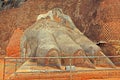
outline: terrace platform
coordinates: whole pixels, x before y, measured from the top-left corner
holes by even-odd
[[[65,66],[62,66],[62,70],[55,68],[57,67],[41,66],[37,66],[37,63],[35,62],[30,62],[29,60],[27,61],[14,73],[7,79],[10,80],[29,80],[27,79],[32,80],[80,80],[95,79],[99,79],[114,78],[119,78],[120,80],[120,67],[114,68],[110,68],[96,67],[96,69],[88,68],[79,67],[75,67],[75,71],[67,71],[65,70]]]

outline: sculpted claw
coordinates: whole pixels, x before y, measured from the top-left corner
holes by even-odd
[[[26,56],[35,57],[56,57],[58,58],[52,58],[38,59],[37,62],[38,65],[53,65],[57,67],[58,69],[62,69],[62,66],[72,65],[76,66],[94,68],[97,66],[104,65],[104,64],[105,63],[107,66],[108,67],[115,67],[115,66],[110,59],[101,52],[101,48],[99,47],[94,43],[90,40],[83,34],[77,28],[70,17],[62,12],[62,9],[58,8],[55,8],[47,12],[46,14],[40,14],[37,18],[37,20],[35,24],[31,26],[27,29],[25,31],[21,41],[21,55],[25,57],[26,54]],[[70,58],[61,59],[59,58],[58,57],[72,57],[79,57],[84,56],[82,57],[84,58],[74,58],[70,61]],[[95,56],[101,56],[106,58],[102,59],[95,58],[93,57]],[[84,57],[88,57],[86,56],[94,56],[92,57],[90,58],[85,58]],[[97,64],[93,63],[96,62],[100,64],[95,65]],[[104,62],[103,64],[102,62],[104,61]]]

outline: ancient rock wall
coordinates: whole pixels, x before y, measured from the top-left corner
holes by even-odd
[[[1,37],[0,42],[3,44],[0,44],[0,47],[1,45],[2,49],[5,49],[13,32],[17,27],[22,27],[20,28],[25,29],[35,22],[36,20],[37,15],[39,15],[41,13],[45,13],[49,10],[55,7],[59,7],[62,8],[65,13],[71,16],[73,21],[74,21],[77,27],[82,31],[84,31],[84,25],[86,25],[86,23],[90,21],[91,24],[91,19],[92,19],[91,15],[96,14],[96,10],[99,5],[99,1],[97,0],[64,0],[66,1],[62,0],[55,0],[57,1],[53,0],[28,0],[19,8],[15,8],[7,10],[0,12],[0,34],[1,32],[0,37]],[[91,33],[89,32],[91,31],[88,31],[84,34],[88,34],[87,32]],[[88,35],[88,37],[90,36],[92,35]],[[81,20],[82,17],[82,22]],[[86,21],[85,23],[83,22]],[[94,39],[96,39],[95,37]],[[8,36],[5,36],[6,35]]]
[[[12,57],[10,56],[15,57],[19,57],[20,55],[20,39],[23,34],[23,31],[18,28],[14,31],[14,32],[11,38],[10,39],[9,44],[8,44],[6,49],[7,55],[8,56],[9,56]]]
[[[120,34],[119,36],[120,32],[119,34],[120,29],[119,25],[120,27],[120,0],[115,0],[117,1],[111,0],[107,0],[103,1],[100,5],[99,11],[100,11],[98,16],[100,19],[100,24],[102,24],[102,31],[100,37],[101,40],[119,40],[120,38]]]
[[[0,12],[0,39],[0,47],[5,50],[6,46],[8,43],[10,38],[13,33],[14,30],[18,27],[22,28],[24,30],[35,22],[38,15],[42,13],[45,13],[51,9],[55,7],[59,7],[63,9],[63,12],[70,16],[77,27],[87,36],[92,40],[95,41],[113,39],[119,39],[120,37],[118,34],[119,34],[119,15],[119,6],[120,1],[119,0],[113,1],[115,0],[55,0],[28,0],[19,8],[14,8]],[[111,38],[111,34],[114,34],[118,36],[112,36]],[[111,18],[111,17],[107,15],[110,14],[112,15],[112,19]],[[112,6],[110,7],[107,6]],[[112,20],[112,22],[110,21]],[[109,26],[111,27],[108,27]]]

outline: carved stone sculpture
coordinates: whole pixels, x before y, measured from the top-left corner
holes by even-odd
[[[37,19],[36,23],[35,23],[27,29],[25,31],[23,36],[21,40],[21,57],[58,57],[56,58],[41,58],[36,60],[38,65],[53,65],[57,67],[57,68],[61,68],[62,64],[63,66],[67,66],[71,65],[84,67],[95,68],[95,66],[100,66],[115,67],[115,66],[111,61],[111,60],[104,55],[99,47],[80,32],[76,27],[69,16],[64,14],[60,8],[54,8],[46,14],[40,14]],[[67,58],[60,58],[62,57],[69,57]],[[88,57],[88,56],[92,56],[93,57]],[[33,61],[34,61],[34,59],[30,60]],[[101,55],[102,58],[100,58]],[[95,57],[96,56],[97,56],[99,57]],[[75,57],[77,58],[72,58]]]

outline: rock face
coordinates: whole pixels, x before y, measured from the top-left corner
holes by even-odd
[[[98,17],[102,26],[102,29],[100,37],[101,40],[107,40],[105,41],[109,40],[107,41],[112,40],[120,40],[120,34],[119,36],[120,32],[119,34],[120,27],[119,29],[120,23],[120,13],[119,15],[120,11],[120,7],[119,3],[120,5],[120,0],[115,0],[117,1],[111,0],[105,0],[100,4],[98,14],[99,12]]]
[[[46,13],[46,12],[55,7],[59,7],[63,9],[64,13],[69,14],[75,24],[79,29],[82,32],[91,40],[94,41],[105,40],[109,40],[109,39],[113,40],[120,39],[119,32],[119,25],[120,27],[119,19],[120,13],[119,15],[120,4],[119,6],[120,1],[119,0],[113,1],[115,0],[64,0],[56,0],[58,1],[52,0],[27,0],[23,5],[18,8],[14,8],[7,10],[4,11],[4,10],[0,12],[0,39],[0,48],[1,46],[2,50],[5,50],[10,38],[12,35],[14,30],[18,27],[22,28],[24,30],[31,25],[36,21],[36,17],[40,14]],[[111,34],[114,34],[112,37]],[[8,36],[5,36],[6,35]]]
[[[22,28],[24,30],[31,25],[36,21],[36,17],[40,14],[46,13],[48,11],[53,8],[58,7],[62,8],[65,13],[71,16],[72,19],[76,26],[83,32],[92,40],[99,40],[99,38],[98,38],[100,34],[101,30],[100,26],[96,22],[97,28],[96,28],[94,24],[92,25],[95,21],[96,10],[97,10],[101,1],[101,0],[69,0],[60,0],[54,1],[56,0],[27,0],[23,5],[18,8],[14,8],[7,10],[4,11],[4,10],[0,12],[0,38],[1,36],[0,43],[1,43],[0,46],[3,50],[5,50],[10,38],[12,35],[14,30],[18,27]],[[88,29],[88,26],[89,26],[91,25],[91,28]],[[94,18],[92,18],[92,15],[94,15]],[[97,33],[98,34],[94,34],[96,31]],[[88,23],[89,25],[86,27],[86,26]],[[92,29],[92,31],[88,30],[91,29]],[[95,32],[93,33],[90,32]],[[95,37],[92,36],[94,35]],[[85,20],[85,24],[84,22]],[[92,26],[94,25],[94,27]],[[5,36],[6,35],[8,36]]]
[[[120,51],[120,41],[116,41],[112,40],[106,43],[101,43],[97,45],[100,46],[100,47],[105,55],[108,56],[117,56],[115,57],[109,57],[114,64],[118,66],[120,66],[119,61],[120,60],[119,57],[120,53],[119,55]]]
[[[17,28],[14,32],[11,38],[10,39],[9,44],[7,46],[6,50],[7,54],[6,55],[10,57],[19,57],[20,55],[20,39],[23,34],[23,31],[19,29],[21,28]]]
[[[39,66],[40,65],[54,65],[58,67],[59,68],[61,68],[61,65],[72,65],[85,67],[89,67],[93,68],[96,66],[100,66],[115,67],[115,65],[111,62],[112,61],[108,58],[102,53],[100,48],[90,40],[81,32],[79,31],[72,21],[70,17],[64,14],[60,8],[55,8],[51,10],[52,12],[52,14],[47,14],[49,13],[39,15],[39,16],[37,17],[42,16],[40,19],[27,29],[25,31],[23,36],[21,40],[21,56],[24,57],[58,57],[56,58],[50,59],[52,58],[44,58],[38,59],[36,60]],[[71,61],[70,58],[71,57],[79,57],[81,56],[85,57],[89,56],[92,56],[92,58],[73,58]],[[103,57],[102,59],[94,56],[99,56]],[[60,59],[59,57],[69,57],[69,58],[64,58]],[[74,25],[71,25],[72,24]]]

